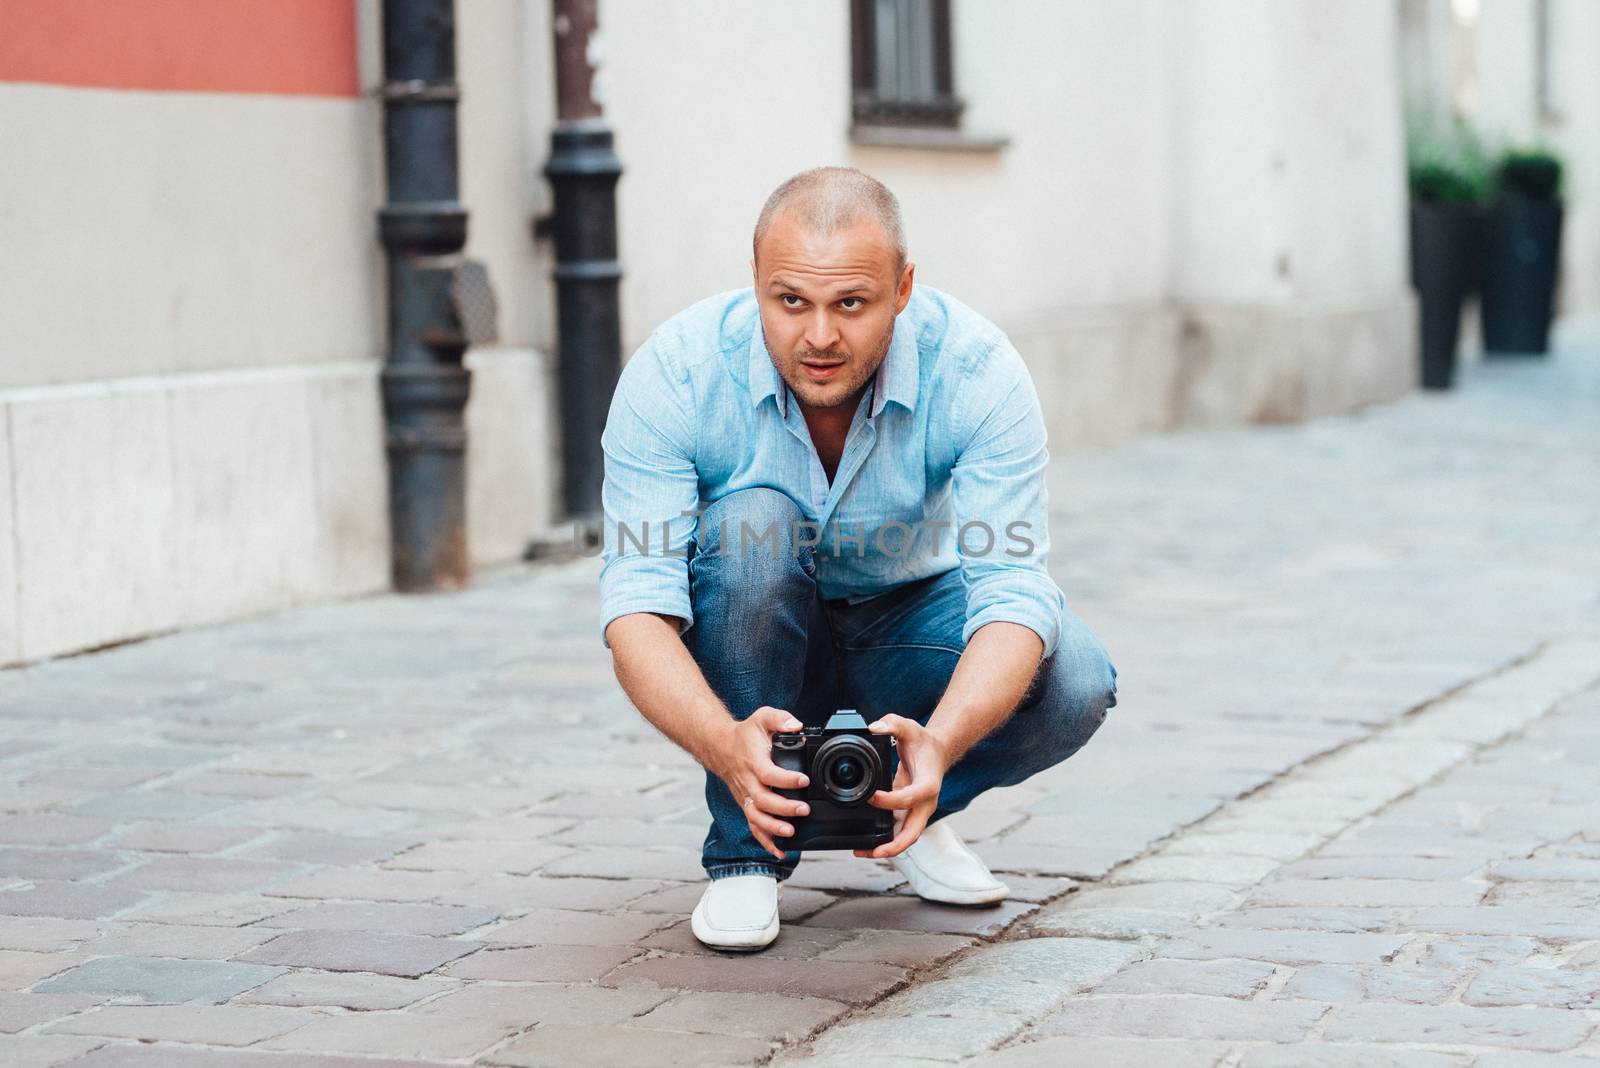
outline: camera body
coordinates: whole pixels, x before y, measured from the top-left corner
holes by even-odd
[[[805,788],[775,790],[782,796],[805,801],[810,807],[809,816],[790,818],[796,833],[790,838],[777,840],[781,848],[797,850],[866,849],[889,842],[893,837],[894,812],[867,804],[876,790],[891,790],[895,766],[895,742],[892,736],[871,734],[864,719],[854,710],[837,710],[823,727],[806,727],[801,732],[775,735],[772,740],[772,760],[778,767],[807,775],[810,781]]]

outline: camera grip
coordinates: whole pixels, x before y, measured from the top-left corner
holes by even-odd
[[[808,774],[806,749],[803,744],[794,744],[784,745],[781,739],[775,739],[772,746],[771,759],[779,769]],[[773,788],[773,792],[780,796],[795,800],[803,800],[805,796],[805,788]]]

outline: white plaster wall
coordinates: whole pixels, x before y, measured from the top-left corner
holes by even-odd
[[[1396,10],[1390,0],[1369,0],[1340,4],[1287,4],[1266,0],[1202,0],[1175,8],[1181,27],[1175,50],[1179,85],[1174,97],[1177,133],[1175,293],[1184,305],[1217,306],[1276,304],[1294,300],[1344,304],[1389,300],[1405,283],[1405,196]]]
[[[384,430],[375,360],[343,363],[163,375],[0,391],[0,530],[0,664],[31,661],[182,627],[224,621],[317,599],[374,592],[388,588],[390,559]],[[476,380],[467,412],[469,553],[479,565],[518,558],[531,532],[547,521],[554,469],[548,455],[553,432],[544,361],[525,349],[483,349],[468,354]]]
[[[124,390],[88,387],[80,391],[48,391],[36,397],[14,396],[7,405],[12,431],[20,657],[30,659],[165,629],[178,621],[176,494],[170,412],[165,391],[159,388]]]
[[[1172,422],[1276,421],[1311,417],[1395,396],[1415,386],[1415,341],[1406,265],[1407,229],[1398,6],[1391,0],[1360,0],[1339,4],[1280,3],[1273,0],[1198,0],[1173,7],[1175,165],[1172,169],[1175,246],[1171,299],[1183,315],[1172,392]]]
[[[900,197],[919,278],[957,294],[1006,326],[1088,306],[1150,305],[1161,299],[1168,255],[1165,30],[1160,0],[1113,4],[1035,0],[999,5],[954,4],[957,91],[968,102],[967,128],[1011,136],[1007,149],[971,153],[854,146],[849,140],[849,6],[836,0],[785,10],[721,0],[693,0],[668,7],[639,0],[606,0],[600,12],[608,65],[607,109],[627,171],[619,188],[625,337],[629,351],[658,323],[705,294],[748,283],[749,235],[763,200],[781,180],[812,165],[857,165],[883,179]]]
[[[1477,22],[1475,58],[1479,85],[1476,124],[1491,145],[1528,142],[1540,132],[1536,106],[1536,0],[1480,0]]]
[[[10,430],[7,550],[0,555],[0,571],[8,571],[17,607],[3,661],[34,660],[171,629],[238,617],[307,600],[379,590],[388,584],[388,539],[375,364],[348,363],[149,376],[0,392],[0,406]]]
[[[170,629],[239,617],[307,600],[384,589],[389,583],[388,488],[379,387],[386,297],[375,215],[383,200],[379,111],[374,101],[217,94],[133,92],[0,84],[0,117],[9,150],[0,154],[0,246],[26,251],[0,262],[0,583],[0,663],[29,661]],[[487,261],[500,301],[500,344],[468,353],[476,377],[468,412],[469,555],[477,565],[517,558],[530,536],[551,524],[556,469],[548,340],[552,330],[548,254],[531,239],[527,221],[543,209],[542,147],[530,139],[536,125],[547,135],[549,102],[548,21],[544,6],[515,0],[460,4],[462,196],[471,213],[467,255]],[[382,80],[377,0],[360,0],[360,67],[367,90]],[[541,33],[547,51],[529,50]]]
[[[189,370],[367,359],[376,352],[378,294],[371,185],[374,161],[366,151],[378,114],[369,100],[107,90],[5,83],[0,86],[0,129],[5,129],[6,150],[0,153],[0,246],[12,252],[0,260],[0,388]]]
[[[1289,215],[1287,264],[1293,297],[1346,308],[1385,304],[1408,287],[1408,223],[1404,136],[1398,57],[1398,31],[1393,0],[1349,0],[1338,4],[1275,5],[1282,29],[1281,44],[1288,101],[1282,133],[1288,164],[1286,180]]]
[[[958,93],[967,101],[966,130],[1011,138],[997,151],[957,152],[857,146],[848,140],[848,7],[840,0],[806,6],[777,19],[770,8],[706,0],[665,9],[636,0],[608,0],[602,10],[607,56],[618,73],[607,103],[632,180],[621,186],[624,330],[630,350],[662,319],[709,292],[746,283],[750,223],[771,187],[796,170],[822,163],[855,164],[885,180],[901,199],[919,280],[951,290],[1008,329],[1030,365],[1057,445],[1109,440],[1187,419],[1291,418],[1395,395],[1413,378],[1405,263],[1406,226],[1397,0],[1357,0],[1336,5],[1249,0],[956,4],[954,34]],[[1343,384],[1329,337],[1360,349]]]
[[[499,341],[468,353],[467,364],[475,375],[468,409],[467,510],[469,558],[477,565],[517,559],[531,538],[549,528],[556,518],[559,465],[555,421],[553,253],[547,242],[534,242],[529,225],[535,216],[549,211],[549,188],[542,174],[553,116],[553,66],[548,4],[523,0],[478,0],[457,4],[457,63],[462,90],[460,109],[461,196],[469,212],[467,256],[484,261],[497,296]]]
[[[1600,309],[1600,61],[1600,5],[1586,0],[1554,0],[1552,5],[1553,87],[1557,115],[1550,136],[1562,151],[1566,164],[1565,191],[1567,214],[1563,243],[1563,275],[1558,300],[1562,313],[1585,314]]]
[[[527,113],[547,110],[534,104],[551,99],[554,85],[549,62],[548,4],[516,0],[475,0],[458,4],[457,63],[462,92],[459,109],[460,195],[469,212],[467,256],[486,262],[499,300],[499,345],[548,349],[553,335],[553,313],[549,278],[552,262],[547,246],[535,243],[529,230],[532,217],[547,209],[546,183],[540,172],[548,149],[530,136]],[[546,77],[531,94],[529,80],[542,70]]]
[[[532,537],[549,530],[556,518],[559,488],[558,424],[554,405],[555,385],[550,359],[542,352],[519,348],[485,348],[469,351],[466,361],[474,376],[466,416],[468,439],[467,466],[467,522],[469,559],[475,564],[490,564],[519,559]]]
[[[16,533],[12,477],[13,461],[10,409],[0,406],[0,465],[0,513],[0,665],[13,662],[20,657],[18,618],[18,590],[16,560]]]
[[[1448,106],[1453,57],[1450,38],[1451,0],[1399,0],[1401,73],[1407,114],[1420,117],[1431,109]]]
[[[1283,99],[1288,77],[1274,0],[1202,0],[1168,9],[1178,24],[1173,43],[1175,156],[1172,222],[1176,240],[1172,290],[1183,304],[1244,304],[1284,300],[1292,294],[1290,277],[1278,269],[1288,238],[1290,195],[1287,178],[1290,163],[1282,134],[1290,104]]]
[[[390,544],[387,477],[381,398],[376,376],[379,365],[374,361],[346,365],[342,374],[307,374],[316,518],[318,534],[316,561],[322,572],[313,587],[312,596],[339,596],[387,588],[390,581]]]
[[[1162,301],[1171,249],[1167,196],[1171,173],[1168,58],[1169,26],[1159,0],[1116,3],[1031,1],[1020,4],[953,4],[957,90],[969,104],[964,123],[971,131],[1004,134],[1012,141],[1003,151],[967,155],[886,148],[847,148],[847,161],[879,175],[901,196],[915,256],[925,279],[955,293],[1009,330],[1090,309],[1115,314]],[[842,138],[847,116],[839,111],[833,125]],[[848,56],[848,35],[840,46]]]
[[[763,200],[777,184],[795,172],[818,164],[844,162],[844,131],[848,116],[848,8],[837,0],[810,5],[777,7],[724,0],[684,0],[668,5],[642,0],[604,0],[600,7],[605,105],[625,170],[618,185],[619,247],[625,273],[622,284],[623,348],[630,352],[657,324],[702,296],[749,283],[749,237]]]

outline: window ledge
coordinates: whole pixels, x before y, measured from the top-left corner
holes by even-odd
[[[1011,140],[1008,136],[993,134],[976,134],[952,128],[857,124],[850,127],[850,138],[853,144],[878,147],[897,147],[946,151],[995,152],[1007,147]]]

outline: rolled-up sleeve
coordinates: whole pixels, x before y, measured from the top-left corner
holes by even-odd
[[[629,613],[648,612],[679,617],[681,634],[692,620],[686,550],[696,531],[699,494],[695,455],[693,390],[668,341],[654,335],[626,362],[613,396],[601,441],[604,456],[602,554],[603,566],[600,575],[600,626],[602,643],[609,648],[606,629],[612,620]]]
[[[1028,627],[1041,637],[1046,658],[1056,650],[1065,598],[1047,570],[1049,542],[1046,472],[1048,456],[1043,418],[1034,386],[1020,355],[1004,337],[970,366],[957,404],[956,431],[960,445],[952,476],[952,505],[958,529],[957,550],[967,595],[963,642],[987,623],[1004,620]]]

